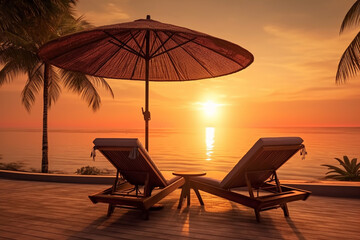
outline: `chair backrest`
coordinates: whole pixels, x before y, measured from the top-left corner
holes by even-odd
[[[302,144],[303,140],[299,137],[277,137],[275,138],[260,138],[225,177],[220,184],[221,187],[227,189],[238,187],[246,186],[245,173],[247,175],[253,185],[259,185],[265,181],[280,167],[297,152],[304,147]]]
[[[155,187],[163,187],[167,186],[167,182],[159,170],[151,159],[148,153],[137,138],[97,138],[93,141],[95,150],[99,150],[105,157],[120,173],[128,182],[134,185],[144,185],[148,177],[150,186]]]

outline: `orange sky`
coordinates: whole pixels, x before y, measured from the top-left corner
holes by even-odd
[[[86,19],[97,26],[132,21],[150,14],[152,19],[192,29],[234,42],[252,52],[255,58],[254,63],[244,70],[234,74],[218,78],[187,82],[167,83],[150,83],[150,109],[152,116],[149,128],[184,128],[205,126],[232,127],[281,127],[304,126],[360,126],[360,81],[356,78],[350,80],[347,84],[335,85],[335,78],[337,64],[342,53],[355,35],[357,31],[349,31],[339,37],[339,28],[344,16],[355,0],[260,0],[254,1],[246,0],[197,0],[170,1],[166,0],[141,0],[136,1],[124,0],[80,0],[77,7],[78,14],[84,14]],[[108,79],[115,94],[114,99],[102,91],[102,108],[94,113],[80,97],[64,90],[59,100],[49,112],[49,129],[112,129],[143,128],[143,119],[140,108],[144,105],[144,82]],[[26,81],[26,77],[19,77],[10,84],[3,85],[0,89],[0,128],[42,128],[42,102],[40,94],[30,115],[21,104],[20,93]],[[217,111],[212,117],[204,114],[201,103],[211,101],[218,104]]]

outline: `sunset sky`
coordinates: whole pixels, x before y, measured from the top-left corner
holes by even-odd
[[[360,126],[360,78],[351,79],[345,84],[336,85],[335,76],[339,59],[344,50],[357,33],[356,28],[339,35],[340,25],[346,13],[355,0],[225,0],[184,0],[180,1],[162,0],[80,0],[77,6],[77,13],[96,26],[127,22],[142,18],[148,14],[155,20],[188,28],[230,41],[239,45],[250,51],[256,60],[249,67],[242,71],[222,77],[188,82],[150,83],[150,107],[151,115],[150,128],[187,128],[203,126],[238,127],[356,126]],[[49,111],[49,129],[112,129],[143,128],[144,123],[141,109],[144,105],[144,82],[107,79],[115,94],[115,99],[102,90],[102,105],[99,111],[93,112],[79,96],[64,90],[59,100]],[[40,129],[42,125],[42,101],[40,93],[30,114],[21,104],[21,91],[25,84],[26,77],[20,76],[11,83],[0,87],[0,128],[33,128]]]

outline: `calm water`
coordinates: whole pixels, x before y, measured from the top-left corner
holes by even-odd
[[[260,128],[238,129],[204,128],[193,130],[153,130],[150,134],[150,154],[161,171],[187,170],[202,170],[210,173],[214,171],[223,176],[227,173],[260,137],[293,136],[299,136],[303,138],[308,154],[305,160],[301,159],[298,153],[279,170],[279,174],[282,179],[322,179],[327,169],[320,164],[337,164],[333,157],[341,157],[346,154],[351,158],[358,158],[360,154],[360,128]],[[144,134],[142,130],[125,130],[123,131],[93,132],[75,131],[49,131],[49,170],[57,170],[67,173],[73,173],[80,167],[89,165],[101,168],[114,169],[98,152],[95,162],[89,157],[93,145],[92,140],[98,137],[112,137],[139,138],[144,144]],[[42,135],[41,131],[26,131],[0,130],[0,153],[3,157],[2,162],[23,162],[26,169],[34,168],[40,170],[41,158],[41,145]]]

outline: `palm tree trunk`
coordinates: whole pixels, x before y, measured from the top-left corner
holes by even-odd
[[[45,63],[44,68],[44,76],[43,97],[43,129],[42,150],[42,159],[41,172],[44,173],[48,173],[48,137],[47,133],[48,133],[47,129],[48,115],[48,95],[49,75],[49,65]]]

